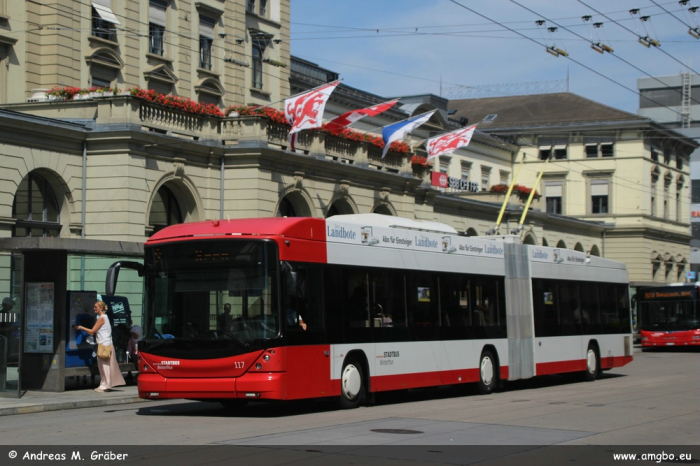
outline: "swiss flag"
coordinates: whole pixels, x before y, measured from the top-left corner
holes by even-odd
[[[357,121],[366,116],[375,116],[388,110],[398,102],[398,98],[394,100],[366,108],[349,111],[335,118],[328,123],[328,127],[333,131],[338,131],[347,126]]]
[[[331,83],[321,86],[303,94],[285,100],[285,116],[291,127],[289,134],[289,141],[291,149],[294,150],[295,135],[298,131],[322,127],[322,119],[326,103],[330,95],[340,81],[336,81]]]

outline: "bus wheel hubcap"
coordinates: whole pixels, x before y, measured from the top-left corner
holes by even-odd
[[[588,370],[591,374],[595,373],[597,364],[596,363],[596,357],[595,352],[591,349],[589,349],[587,359],[587,364]]]
[[[493,382],[494,371],[493,364],[490,358],[486,357],[482,359],[480,371],[482,380],[485,385],[489,385]]]
[[[344,369],[342,378],[342,382],[343,392],[346,397],[351,400],[355,399],[359,392],[361,388],[361,378],[360,373],[354,365],[350,364]]]

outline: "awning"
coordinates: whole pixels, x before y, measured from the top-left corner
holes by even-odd
[[[121,25],[119,21],[110,8],[99,4],[93,1],[92,5],[96,12],[100,17],[104,21],[117,25]]]

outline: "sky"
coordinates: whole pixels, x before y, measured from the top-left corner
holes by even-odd
[[[689,0],[685,6],[676,0],[327,0],[291,0],[291,51],[293,55],[339,73],[344,84],[384,97],[431,93],[452,99],[532,93],[546,89],[570,92],[625,111],[636,113],[639,103],[637,78],[678,74],[686,67],[695,72],[700,71],[700,41],[688,33],[689,27],[699,28],[700,9],[694,14],[687,9],[700,5],[700,0]],[[591,42],[602,42],[615,52],[601,54],[591,49]],[[657,40],[661,46],[647,48],[637,41],[640,36]],[[547,54],[546,47],[555,47],[569,53],[568,57]],[[640,9],[636,15],[630,14],[630,9]],[[581,18],[591,16],[587,22]]]

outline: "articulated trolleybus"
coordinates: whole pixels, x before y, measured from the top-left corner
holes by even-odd
[[[522,245],[517,236],[463,237],[448,225],[373,214],[357,214],[325,218],[270,218],[211,221],[170,226],[153,235],[145,245],[145,263],[117,262],[108,271],[107,294],[114,293],[120,268],[135,268],[145,277],[144,338],[139,344],[139,397],[151,399],[178,398],[215,401],[232,408],[251,400],[288,400],[337,396],[342,407],[350,408],[372,400],[375,392],[444,385],[476,383],[482,393],[490,393],[500,382],[556,373],[579,372],[585,379],[594,380],[600,372],[632,362],[632,342],[627,270],[623,264],[571,250]]]
[[[656,287],[645,287],[637,289],[637,300],[640,335],[643,349],[674,346],[700,346],[700,325],[699,296],[700,282],[693,283],[681,283]]]

